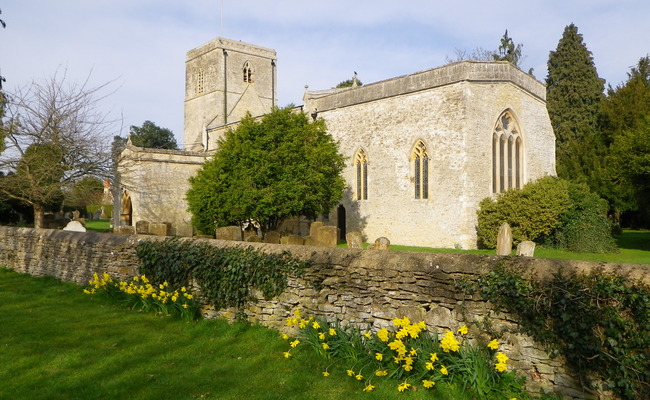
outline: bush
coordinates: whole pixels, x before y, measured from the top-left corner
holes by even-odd
[[[606,217],[607,204],[595,194],[590,192],[586,185],[573,183],[555,177],[545,177],[528,184],[519,190],[513,189],[499,195],[496,199],[486,198],[479,203],[477,235],[480,245],[487,248],[495,248],[499,228],[505,221],[511,226],[514,245],[527,240],[539,242],[570,251],[600,253],[617,251],[612,234],[611,224]]]
[[[533,241],[550,234],[562,223],[560,217],[570,208],[571,203],[568,191],[569,182],[553,177],[545,177],[526,185],[520,190],[509,190],[499,195],[496,200],[487,197],[479,203],[477,232],[480,245],[487,248],[496,248],[496,239],[499,228],[505,221],[510,225],[515,245],[522,241]]]

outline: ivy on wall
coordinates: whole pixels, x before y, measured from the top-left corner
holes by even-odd
[[[634,282],[622,276],[597,270],[585,275],[560,270],[549,280],[525,278],[520,267],[511,262],[506,261],[473,283],[461,285],[469,293],[480,293],[482,298],[490,301],[498,308],[517,316],[522,331],[547,347],[551,354],[560,354],[564,356],[570,370],[587,386],[591,386],[594,380],[601,380],[621,399],[631,399],[650,398],[650,287],[642,282]]]
[[[265,254],[250,247],[246,248],[238,247],[219,248],[206,243],[180,240],[173,238],[162,241],[141,241],[135,249],[140,262],[140,273],[146,275],[152,282],[159,283],[166,281],[173,287],[189,286],[193,280],[199,286],[203,303],[214,305],[216,309],[236,307],[238,318],[245,318],[244,308],[251,302],[255,302],[254,289],[258,290],[267,298],[278,296],[286,289],[288,275],[300,276],[306,264],[293,257],[288,251],[278,254]]]

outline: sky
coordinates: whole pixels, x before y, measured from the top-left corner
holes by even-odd
[[[304,0],[23,0],[0,0],[0,17],[7,25],[0,33],[0,73],[6,80],[2,88],[10,93],[35,81],[43,82],[63,70],[71,83],[108,84],[105,93],[110,95],[100,101],[101,111],[118,120],[114,134],[127,137],[130,125],[141,126],[146,119],[173,131],[179,144],[183,145],[184,62],[186,52],[220,36],[277,50],[278,105],[301,104],[306,84],[312,90],[329,89],[358,73],[359,80],[366,84],[444,65],[460,51],[470,53],[477,48],[496,50],[506,29],[514,42],[523,44],[522,70],[532,69],[537,79],[544,83],[549,52],[555,49],[565,27],[574,22],[593,56],[600,77],[613,86],[623,83],[631,67],[650,52],[650,0],[490,0],[441,1],[331,0],[315,2]]]

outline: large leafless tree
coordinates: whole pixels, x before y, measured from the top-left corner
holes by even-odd
[[[78,181],[89,176],[102,177],[110,175],[111,143],[117,125],[108,113],[99,108],[99,103],[107,97],[110,83],[94,86],[89,83],[90,74],[83,83],[70,82],[66,69],[61,68],[51,77],[41,82],[34,81],[29,85],[12,93],[7,93],[5,115],[0,128],[5,137],[6,149],[0,155],[0,170],[8,174],[0,180],[0,193],[33,206],[36,227],[44,227],[44,210]]]

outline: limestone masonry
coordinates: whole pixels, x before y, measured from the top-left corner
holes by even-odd
[[[480,200],[547,175],[555,175],[555,139],[546,108],[544,84],[506,62],[465,61],[357,87],[304,92],[304,105],[297,108],[312,117],[325,119],[330,134],[340,143],[340,151],[348,160],[343,174],[349,186],[340,204],[322,219],[327,224],[338,226],[342,241],[348,231],[360,231],[365,241],[372,242],[378,237],[388,237],[392,243],[436,247],[476,248],[476,210]],[[140,220],[172,223],[173,227],[190,221],[184,196],[189,187],[188,179],[215,150],[217,141],[227,129],[234,128],[247,111],[257,117],[276,107],[276,54],[274,50],[221,38],[217,39],[188,52],[186,62],[185,141],[190,152],[169,152],[127,146],[118,169],[122,180],[121,189],[130,202],[115,204],[127,206],[121,224],[134,225]]]

